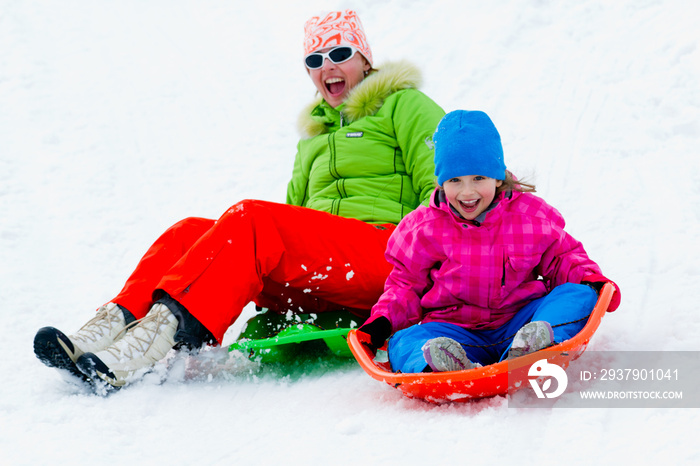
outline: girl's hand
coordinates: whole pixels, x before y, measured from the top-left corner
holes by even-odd
[[[607,311],[611,312],[615,310],[619,307],[621,300],[621,295],[620,290],[617,284],[611,280],[602,275],[598,274],[592,274],[583,278],[580,284],[584,284],[590,286],[599,293],[603,285],[608,282],[614,286],[615,290],[613,295],[609,306]]]

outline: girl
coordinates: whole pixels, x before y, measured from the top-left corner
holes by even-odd
[[[35,354],[45,364],[103,384],[105,388],[120,387],[164,357],[173,346],[198,347],[207,342],[221,343],[224,333],[250,301],[279,313],[313,313],[346,309],[364,319],[380,295],[390,267],[383,258],[387,240],[401,218],[427,200],[433,188],[433,152],[430,138],[444,111],[418,89],[421,74],[409,63],[394,63],[375,69],[372,55],[362,24],[354,11],[345,10],[312,17],[304,27],[304,66],[319,95],[302,113],[300,127],[302,131],[285,204],[248,200],[237,203],[218,219],[188,218],[168,229],[147,251],[119,294],[99,310],[96,317],[71,336],[49,326],[38,331],[34,343]]]
[[[564,231],[564,220],[558,211],[533,194],[534,186],[518,181],[506,170],[499,132],[484,112],[459,110],[448,114],[441,121],[433,138],[435,146],[435,172],[439,187],[434,191],[429,207],[420,207],[402,220],[388,242],[386,256],[393,269],[386,282],[384,292],[372,309],[371,318],[359,329],[369,335],[375,351],[395,331],[387,346],[392,369],[399,372],[443,371],[467,369],[535,351],[570,338],[582,328],[597,299],[597,292],[607,280],[596,263],[589,259],[581,244]],[[609,311],[616,309],[621,299],[617,287]]]

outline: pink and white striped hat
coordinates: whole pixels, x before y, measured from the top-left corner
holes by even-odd
[[[354,10],[347,10],[343,11],[335,11],[310,18],[304,25],[304,56],[324,48],[345,45],[353,46],[365,57],[372,67],[373,62],[372,55],[360,18]]]

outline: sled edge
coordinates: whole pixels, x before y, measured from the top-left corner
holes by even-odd
[[[519,367],[534,363],[538,357],[538,352],[525,355],[509,361],[503,361],[486,366],[462,371],[412,374],[406,373],[395,373],[384,370],[375,364],[373,352],[363,343],[368,343],[368,335],[353,329],[348,333],[347,340],[351,351],[355,358],[368,375],[377,380],[385,382],[395,387],[405,384],[441,383],[444,379],[449,379],[453,382],[460,381],[466,381],[483,377],[490,377],[508,370],[509,367]],[[549,353],[559,353],[566,354],[575,350],[578,354],[572,356],[572,360],[585,350],[590,339],[597,329],[610,304],[615,287],[608,281],[602,288],[597,301],[585,326],[577,335],[557,345],[544,349]]]

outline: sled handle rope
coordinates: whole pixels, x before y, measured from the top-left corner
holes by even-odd
[[[377,380],[385,382],[395,387],[400,387],[407,394],[406,386],[438,384],[444,383],[447,376],[452,383],[467,380],[471,381],[486,378],[505,373],[514,368],[529,366],[542,357],[540,352],[527,354],[514,359],[463,371],[423,373],[410,374],[406,373],[394,373],[382,367],[389,367],[375,361],[373,352],[366,346],[370,343],[368,335],[353,329],[348,333],[348,343],[353,354],[358,362],[368,375]],[[570,339],[541,351],[550,354],[556,353],[568,359],[574,359],[584,351],[590,339],[599,326],[602,318],[608,308],[614,292],[614,286],[608,282],[602,287],[596,304],[584,328],[576,335]]]
[[[480,345],[467,344],[463,344],[463,346],[473,347],[480,348],[486,348],[498,345],[503,343],[509,340],[515,338],[513,337],[517,334],[517,330],[516,332],[507,337],[500,341],[488,344]],[[552,328],[554,328],[562,326],[580,322],[586,320],[591,316],[592,312],[579,319],[572,321],[551,325]]]

